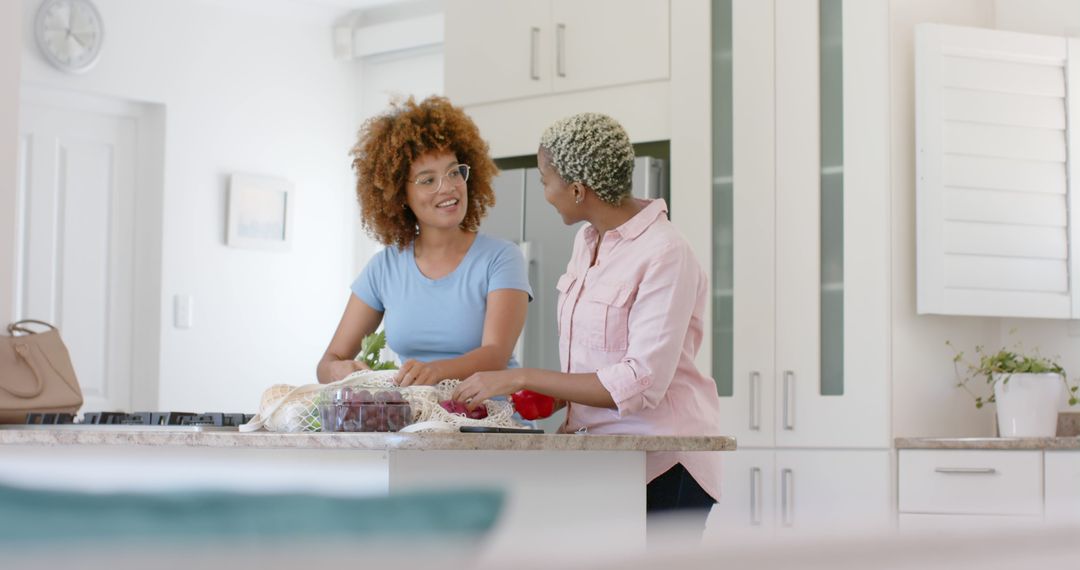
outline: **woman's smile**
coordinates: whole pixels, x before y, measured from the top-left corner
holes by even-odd
[[[452,197],[441,201],[436,204],[436,209],[441,210],[448,213],[455,213],[459,210],[460,199],[456,197]]]

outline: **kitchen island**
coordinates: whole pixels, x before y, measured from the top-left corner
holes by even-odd
[[[295,434],[224,431],[188,431],[118,426],[91,429],[70,426],[0,429],[0,481],[42,487],[104,491],[219,489],[247,492],[311,492],[344,495],[388,494],[411,489],[480,487],[505,489],[508,501],[492,542],[497,551],[500,543],[507,548],[524,537],[569,523],[583,527],[589,524],[618,525],[618,533],[632,544],[644,545],[645,515],[645,453],[669,451],[717,452],[735,450],[735,439],[727,437],[555,434],[377,433]]]

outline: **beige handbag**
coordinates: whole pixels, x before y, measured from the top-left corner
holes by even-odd
[[[60,337],[58,330],[50,324],[33,320],[23,320],[7,326],[9,337],[0,337],[0,423],[24,423],[28,412],[57,412],[76,413],[83,403],[83,397],[73,369],[68,351]],[[40,325],[48,329],[43,332],[36,332],[26,327],[31,324]]]

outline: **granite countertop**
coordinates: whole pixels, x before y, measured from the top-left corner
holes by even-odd
[[[1069,437],[1041,437],[1007,438],[980,437],[966,438],[895,438],[894,443],[897,450],[912,449],[988,450],[1080,450],[1080,435]]]
[[[894,444],[896,449],[932,449],[981,450],[1059,450],[1080,449],[1080,412],[1069,412],[1063,411],[1058,414],[1056,431],[1057,437],[1034,437],[1012,438],[988,437],[918,437],[896,438]]]
[[[47,446],[81,445],[157,446],[247,448],[297,448],[375,450],[456,450],[577,451],[732,451],[736,449],[736,438],[724,436],[649,436],[627,435],[528,434],[424,433],[410,434],[388,433],[341,433],[333,434],[215,431],[193,432],[161,431],[133,428],[104,430],[86,429],[24,429],[0,430],[0,445],[24,445]]]

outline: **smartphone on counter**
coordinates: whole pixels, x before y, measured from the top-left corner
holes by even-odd
[[[541,434],[545,432],[541,429],[521,428],[491,427],[487,426],[461,426],[459,431],[466,433],[513,433],[536,434]]]

